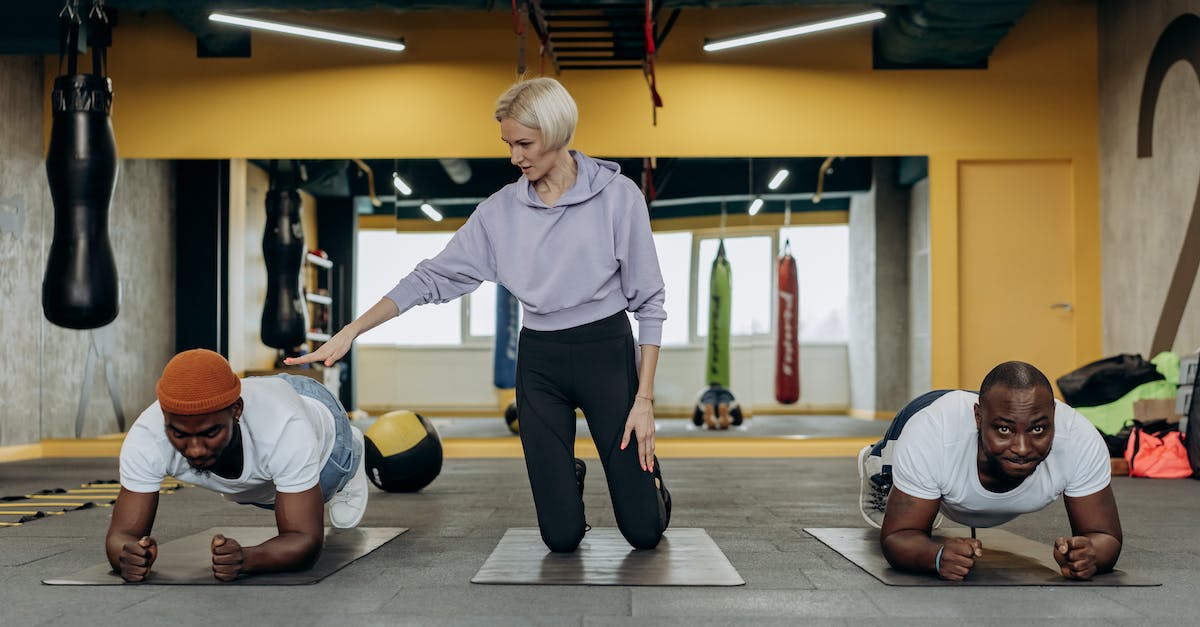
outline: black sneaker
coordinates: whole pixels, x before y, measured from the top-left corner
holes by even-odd
[[[584,485],[587,469],[585,462],[579,458],[574,458],[575,474],[580,498],[582,499],[584,491]],[[586,516],[585,518],[585,533],[591,530],[591,526],[586,521]]]
[[[582,498],[584,491],[584,483],[587,470],[585,462],[579,458],[574,458],[575,473],[580,497]]]
[[[656,457],[654,460],[654,478],[656,482],[657,489],[659,490],[664,506],[665,519],[664,522],[664,530],[669,526],[672,508],[672,500],[670,492],[666,488],[662,478],[661,467]]]

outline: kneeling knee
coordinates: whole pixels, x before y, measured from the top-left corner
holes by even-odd
[[[541,535],[544,543],[551,552],[558,553],[570,553],[575,551],[578,547],[583,537],[582,530],[578,533],[562,532],[548,532],[543,530]]]
[[[647,550],[656,548],[660,541],[663,535],[662,531],[653,529],[627,530],[622,529],[623,535],[632,547],[639,550]]]

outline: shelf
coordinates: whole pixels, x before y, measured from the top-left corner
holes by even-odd
[[[310,302],[330,306],[333,304],[332,298],[329,296],[311,293],[305,293],[305,298]]]
[[[328,334],[312,332],[311,331],[306,334],[306,339],[312,341],[326,342],[330,340],[332,336]]]
[[[306,260],[314,265],[324,268],[329,269],[333,268],[333,262],[329,260],[310,253],[306,253]]]

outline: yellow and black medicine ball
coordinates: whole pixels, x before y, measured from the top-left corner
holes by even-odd
[[[394,411],[383,415],[366,431],[366,471],[371,482],[381,489],[391,492],[416,492],[428,485],[439,475],[443,461],[443,451],[439,436],[431,423],[421,415],[410,411]]]

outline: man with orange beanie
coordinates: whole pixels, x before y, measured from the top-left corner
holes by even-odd
[[[181,352],[168,362],[156,387],[158,401],[146,409],[128,431],[120,455],[121,490],[114,508],[105,544],[110,564],[127,582],[145,581],[159,550],[151,534],[162,479],[169,476],[222,493],[229,500],[274,510],[279,535],[261,544],[243,547],[234,538],[214,536],[211,548],[213,577],[226,582],[255,573],[302,570],[313,566],[324,542],[323,505],[329,503],[329,517],[333,527],[352,528],[360,522],[367,503],[367,481],[363,467],[364,435],[350,423],[345,409],[325,387],[311,378],[285,375],[239,379],[223,356],[209,350],[198,349]]]

